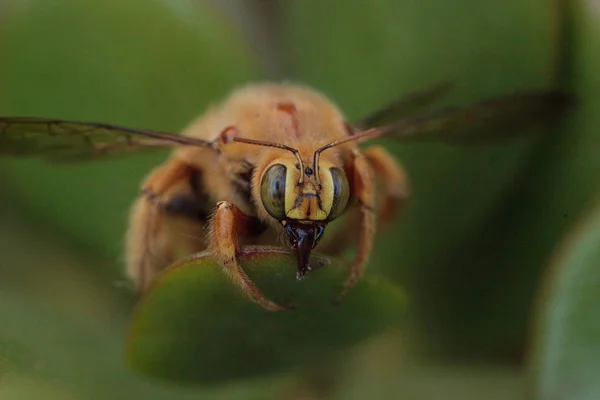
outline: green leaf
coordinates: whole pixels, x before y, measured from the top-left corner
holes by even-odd
[[[247,300],[226,276],[219,265],[205,253],[191,257],[174,265],[161,277],[140,302],[134,316],[127,345],[127,358],[134,368],[152,376],[173,380],[203,383],[248,378],[287,370],[291,368],[322,363],[333,355],[401,320],[404,307],[404,293],[389,282],[367,277],[362,280],[339,305],[333,305],[331,301],[337,297],[348,272],[338,260],[331,260],[331,264],[310,272],[304,280],[298,282],[295,277],[296,261],[291,255],[279,249],[262,247],[249,247],[241,254],[241,265],[250,277],[269,298],[282,304],[293,303],[296,308],[290,311],[270,312]],[[328,261],[320,257],[316,257],[315,262]]]
[[[600,398],[600,382],[597,375],[600,370],[600,201],[593,210],[587,213],[579,225],[563,242],[560,246],[550,266],[542,295],[540,313],[535,340],[534,368],[537,373],[535,380],[538,398],[545,399],[591,400]]]

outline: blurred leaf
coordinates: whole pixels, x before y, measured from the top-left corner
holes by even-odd
[[[2,386],[2,390],[0,394],[0,399],[5,400],[57,400],[75,400],[78,398],[57,385],[53,382],[46,381],[39,379],[24,378],[13,374],[9,374],[6,376],[0,376]]]
[[[597,153],[600,146],[600,77],[598,73],[600,66],[600,15],[591,2],[562,2],[574,8],[564,10],[564,57],[561,77],[567,90],[576,95],[577,104],[568,120],[554,126],[560,134],[550,136],[537,145],[525,168],[514,179],[512,194],[493,215],[484,222],[479,230],[470,236],[468,243],[454,252],[453,256],[458,262],[440,280],[450,282],[461,292],[476,296],[480,301],[473,301],[458,309],[456,315],[470,314],[477,317],[468,328],[449,319],[448,326],[456,326],[455,335],[461,339],[459,351],[474,345],[503,357],[522,355],[521,349],[530,317],[532,303],[542,267],[567,228],[580,218],[581,212],[600,184],[600,158]],[[485,325],[485,330],[479,335],[463,335],[475,324]],[[478,266],[469,270],[464,264]]]
[[[78,0],[31,1],[3,3],[3,21],[0,43],[3,56],[0,60],[0,115],[36,116],[109,123],[132,127],[178,132],[204,109],[208,103],[225,94],[235,85],[257,76],[256,68],[243,46],[242,39],[233,32],[225,20],[204,2],[143,0],[111,0],[99,2],[82,2]],[[54,224],[80,242],[113,259],[118,254],[129,205],[135,197],[143,175],[166,157],[164,151],[145,155],[79,166],[57,167],[35,162],[1,161],[2,173],[8,177],[13,196],[30,210],[36,219]]]
[[[0,355],[7,358],[8,375],[16,373],[29,379],[45,381],[78,399],[101,400],[121,398],[151,400],[182,399],[264,399],[270,391],[287,383],[284,379],[259,380],[242,384],[231,384],[226,387],[204,388],[186,388],[166,385],[139,376],[130,370],[123,361],[122,332],[92,319],[51,307],[41,302],[36,302],[13,291],[3,289],[0,293],[0,349],[8,349]],[[45,393],[44,398],[39,395],[38,399],[53,398],[54,393]],[[0,388],[4,384],[0,375]],[[4,392],[0,390],[0,399]],[[17,366],[16,372],[12,366]]]
[[[291,311],[270,312],[247,300],[222,271],[222,267],[207,255],[193,256],[174,265],[160,278],[138,305],[131,327],[127,350],[129,362],[137,369],[153,376],[181,381],[196,382],[226,381],[275,373],[299,366],[321,364],[333,355],[399,321],[404,307],[404,297],[402,291],[387,282],[368,277],[362,280],[337,307],[330,303],[339,293],[348,271],[337,261],[313,271],[301,283],[295,279],[296,259],[281,250],[261,247],[248,247],[240,258],[243,268],[267,297],[282,304],[293,303],[296,309]]]
[[[600,201],[584,217],[578,227],[565,239],[555,255],[548,271],[547,279],[539,309],[540,315],[535,339],[536,351],[534,366],[537,373],[535,380],[538,398],[546,400],[561,399],[577,400],[598,399],[600,395],[600,382],[597,375],[600,367]]]
[[[524,89],[548,87],[555,84],[558,22],[555,1],[517,0],[495,2],[434,0],[423,2],[411,1],[375,0],[350,6],[344,1],[305,1],[286,2],[287,49],[290,56],[289,65],[299,79],[314,85],[336,100],[352,120],[362,117],[405,93],[440,82],[455,83],[454,96],[448,97],[448,103],[470,102],[485,97]],[[455,350],[463,356],[469,353],[479,355],[486,349],[477,340],[497,313],[487,313],[489,305],[488,291],[479,288],[495,284],[495,274],[514,271],[513,265],[505,260],[499,269],[487,268],[488,259],[471,259],[463,252],[465,245],[483,236],[493,241],[493,232],[487,220],[504,198],[510,197],[513,183],[531,153],[533,139],[491,148],[466,149],[439,145],[411,145],[405,147],[386,140],[386,146],[401,159],[411,177],[413,195],[405,216],[395,230],[380,238],[372,262],[373,267],[385,271],[407,286],[409,291],[415,294],[412,311],[421,322],[420,339],[430,339],[429,345]],[[505,340],[508,331],[520,331],[525,323],[519,319],[519,325],[505,326],[504,337],[493,344],[501,353],[516,346],[515,340]]]

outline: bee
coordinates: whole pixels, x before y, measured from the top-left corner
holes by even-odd
[[[464,107],[457,107],[413,115],[448,91],[450,85],[440,85],[408,95],[361,120],[350,123],[340,109],[325,95],[309,87],[288,83],[255,83],[237,89],[218,105],[211,106],[179,135],[103,124],[28,117],[0,117],[0,155],[43,156],[53,161],[73,161],[98,158],[158,147],[172,147],[172,155],[145,178],[131,210],[126,242],[126,272],[142,294],[161,271],[176,260],[178,247],[190,253],[209,250],[228,276],[247,297],[266,309],[273,311],[289,308],[269,300],[242,269],[237,256],[241,247],[250,244],[272,244],[285,240],[297,258],[297,275],[299,279],[313,269],[309,262],[310,253],[318,246],[320,252],[333,255],[351,246],[357,247],[349,275],[341,287],[338,302],[363,276],[378,231],[404,209],[410,192],[407,174],[397,160],[380,144],[362,149],[359,144],[376,138],[390,137],[406,141],[442,141],[455,144],[470,143],[508,136],[532,122],[561,114],[569,102],[568,96],[558,91],[544,90],[524,92],[495,97]],[[344,230],[322,243],[328,223],[346,215]],[[176,235],[174,231],[186,231],[188,235]]]

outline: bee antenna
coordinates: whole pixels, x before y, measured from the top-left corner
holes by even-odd
[[[314,153],[314,157],[313,164],[315,172],[316,181],[320,184],[319,165],[318,166],[320,154],[324,151],[333,147],[350,142],[360,140],[366,138],[372,139],[383,135],[389,132],[390,126],[385,126],[381,127],[372,128],[357,134],[327,144],[318,149]]]
[[[298,161],[300,173],[300,177],[298,181],[299,184],[303,183],[304,177],[304,168],[302,160],[298,150],[294,148],[278,143],[262,141],[245,138],[235,137],[234,136],[233,141],[243,143],[268,147],[273,147],[292,152]]]

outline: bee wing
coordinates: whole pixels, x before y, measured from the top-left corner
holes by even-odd
[[[68,121],[54,119],[22,117],[0,117],[0,156],[19,156],[23,157],[38,156],[44,157],[51,161],[60,162],[93,160],[111,155],[122,154],[144,149],[176,146],[180,145],[211,146],[210,142],[188,137],[155,131],[134,129],[118,126],[99,123]]]
[[[408,141],[440,141],[452,144],[471,144],[486,143],[496,140],[505,139],[519,135],[526,128],[536,123],[563,115],[573,103],[572,97],[564,93],[553,91],[530,91],[486,99],[468,106],[443,109],[439,111],[424,115],[406,118],[387,125],[373,128],[371,137],[388,136]]]
[[[354,125],[357,129],[362,130],[377,126],[382,126],[397,121],[401,118],[412,115],[441,98],[445,94],[449,92],[452,87],[450,83],[441,83],[427,89],[410,93],[385,107],[357,121]]]

